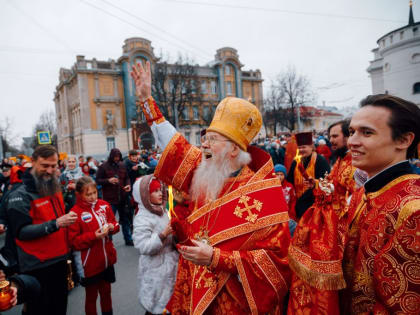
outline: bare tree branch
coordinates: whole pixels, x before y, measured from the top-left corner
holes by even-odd
[[[303,106],[308,105],[314,102],[316,97],[311,88],[309,80],[305,76],[297,74],[295,69],[293,66],[289,66],[286,71],[280,73],[274,81],[272,81],[269,91],[264,101],[264,122],[266,125],[271,127],[275,134],[277,133],[277,126],[279,125],[284,127],[291,131],[295,130],[297,126],[297,109]],[[301,121],[304,122],[309,119],[308,115],[304,112],[300,111],[301,115]]]

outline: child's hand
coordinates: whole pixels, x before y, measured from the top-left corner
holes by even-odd
[[[164,237],[165,238],[170,234],[174,233],[173,232],[173,230],[170,221],[167,226],[165,228],[161,233]]]
[[[96,230],[95,233],[96,239],[101,239],[105,238],[108,234],[108,233],[109,232],[107,228],[105,231],[103,231],[100,229]]]
[[[115,228],[113,224],[112,223],[108,223],[108,227],[109,231],[114,231]]]

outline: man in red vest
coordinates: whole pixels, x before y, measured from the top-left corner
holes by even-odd
[[[73,211],[66,214],[60,187],[56,173],[58,162],[58,154],[55,147],[49,145],[40,146],[34,151],[32,168],[27,170],[22,177],[23,185],[11,193],[8,199],[7,209],[11,228],[16,244],[20,272],[33,276],[38,280],[41,286],[41,297],[35,301],[27,304],[27,314],[46,314],[57,315],[66,314],[67,302],[67,260],[69,252],[66,227],[75,222],[77,216]]]

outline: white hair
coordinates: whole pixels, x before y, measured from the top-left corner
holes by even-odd
[[[202,161],[195,171],[192,181],[190,191],[191,198],[195,201],[200,199],[204,201],[211,200],[215,200],[218,196],[223,188],[225,182],[232,172],[250,163],[251,161],[251,155],[247,152],[241,150],[235,159],[228,158],[228,156],[235,144],[227,141],[227,144],[220,154],[212,156],[211,160],[208,160],[203,157]]]

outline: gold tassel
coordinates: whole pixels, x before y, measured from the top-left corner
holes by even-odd
[[[340,290],[345,288],[346,284],[342,273],[338,274],[321,274],[313,271],[309,269],[298,261],[289,253],[288,255],[289,265],[291,269],[297,276],[310,285],[320,290]]]

